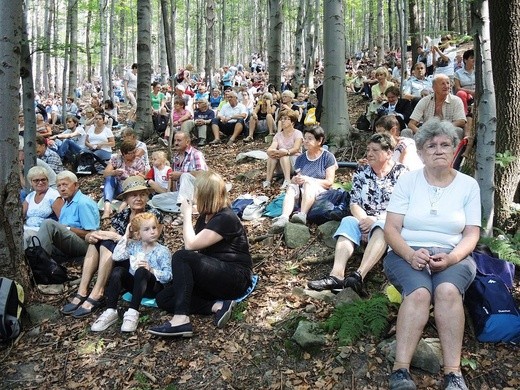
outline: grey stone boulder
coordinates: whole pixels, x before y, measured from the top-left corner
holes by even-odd
[[[336,244],[336,239],[333,238],[333,235],[341,223],[337,221],[328,221],[318,227],[317,231],[319,236],[325,245],[330,248],[334,249]]]
[[[325,336],[321,334],[321,330],[317,324],[304,320],[299,322],[296,330],[292,337],[293,340],[304,349],[314,348],[319,347],[325,345],[326,341]]]
[[[291,249],[299,248],[305,245],[309,241],[311,236],[309,229],[306,225],[301,224],[297,224],[288,222],[284,229],[284,234],[286,246]]]
[[[333,303],[335,307],[337,307],[343,304],[351,304],[357,301],[361,300],[361,299],[357,293],[355,292],[350,288],[346,288],[342,290],[339,293],[334,295],[333,299]]]
[[[411,363],[411,367],[419,368],[429,373],[436,374],[440,371],[443,362],[442,359],[442,352],[439,338],[425,338],[420,340],[414,353]],[[392,363],[395,361],[395,339],[389,342],[386,341],[379,344],[379,346],[385,355],[388,361]]]

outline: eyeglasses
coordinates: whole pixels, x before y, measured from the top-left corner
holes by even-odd
[[[443,143],[439,144],[431,143],[424,146],[424,151],[425,149],[426,153],[431,155],[436,153],[440,146],[441,153],[445,153],[449,152],[453,149],[453,145],[449,143]]]
[[[129,151],[124,154],[126,155],[133,154],[137,153],[136,152],[135,148],[134,150]]]
[[[46,178],[38,178],[30,180],[34,183],[43,183],[48,181],[48,179]]]

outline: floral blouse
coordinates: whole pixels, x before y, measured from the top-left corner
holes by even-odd
[[[386,209],[396,182],[400,175],[408,170],[403,164],[396,163],[385,177],[379,178],[370,165],[363,165],[359,166],[353,177],[353,182],[350,197],[350,204],[356,204],[362,208],[369,216],[375,216],[380,217],[386,215]]]

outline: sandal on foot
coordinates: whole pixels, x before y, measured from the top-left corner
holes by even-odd
[[[80,306],[71,314],[75,318],[81,318],[86,317],[90,315],[95,312],[103,306],[104,306],[104,297],[101,298],[97,300],[91,298],[87,298],[86,301],[92,305],[92,307],[87,309],[82,306]]]
[[[248,136],[242,140],[246,143],[252,142],[253,141],[253,137],[252,136]]]
[[[75,298],[79,299],[79,303],[74,303],[70,302],[64,305],[62,309],[60,310],[62,314],[66,315],[70,315],[82,305],[88,297],[89,296],[83,296],[78,293],[76,293],[73,298],[74,300]]]

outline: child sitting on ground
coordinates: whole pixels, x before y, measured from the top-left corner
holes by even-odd
[[[111,273],[107,290],[107,308],[93,324],[90,329],[95,332],[104,331],[118,320],[117,301],[122,291],[132,291],[132,300],[128,309],[124,314],[121,332],[134,332],[137,327],[139,316],[139,306],[143,297],[154,298],[158,292],[162,290],[164,285],[172,279],[171,254],[167,247],[157,243],[161,228],[155,215],[146,211],[137,215],[133,218],[124,235],[119,241],[114,250],[112,257],[114,261],[118,262],[123,260],[130,259],[130,269],[124,266],[116,265]],[[130,240],[132,231],[137,240]]]
[[[152,168],[148,172],[145,177],[147,180],[147,185],[152,188],[155,193],[162,193],[166,192],[170,190],[170,180],[169,178],[172,171],[167,158],[166,152],[162,151],[156,151],[152,153]]]

